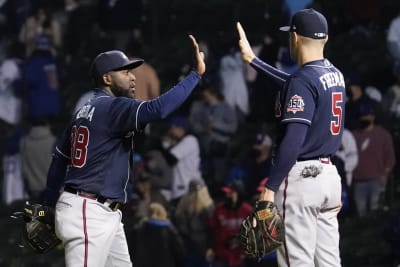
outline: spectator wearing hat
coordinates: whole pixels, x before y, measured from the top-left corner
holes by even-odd
[[[345,108],[346,111],[345,116],[345,128],[352,130],[356,129],[360,127],[359,119],[360,115],[360,107],[365,104],[372,105],[377,111],[378,103],[369,97],[365,92],[365,82],[359,73],[353,73],[348,75],[346,79],[346,88],[348,99]]]
[[[168,200],[172,201],[173,205],[179,203],[179,198],[188,192],[189,188],[189,184],[191,180],[202,178],[200,167],[200,148],[198,140],[194,135],[190,133],[189,126],[189,122],[187,118],[183,116],[174,116],[169,120],[167,134],[163,137],[162,146],[162,152],[167,162],[172,168],[172,178],[170,190],[163,190]]]
[[[209,221],[209,225],[212,236],[212,246],[207,253],[209,258],[215,257],[212,266],[225,267],[235,267],[242,266],[244,262],[244,257],[237,236],[239,232],[241,223],[252,211],[252,206],[244,200],[245,190],[243,183],[239,180],[235,180],[221,189],[224,194],[224,199],[218,203]]]
[[[175,213],[175,222],[176,226],[183,238],[185,247],[187,248],[187,253],[184,267],[208,267],[209,265],[206,258],[206,254],[209,238],[208,220],[209,220],[214,209],[214,202],[210,195],[207,187],[202,179],[195,179],[190,182],[189,187],[189,191],[187,194],[183,195],[178,204]]]
[[[356,141],[359,158],[358,164],[353,173],[353,196],[357,211],[359,216],[364,216],[370,211],[374,211],[379,209],[380,201],[384,195],[387,182],[395,164],[395,153],[393,147],[393,139],[391,135],[386,129],[381,126],[376,124],[376,120],[375,111],[372,106],[366,104],[360,106],[360,112],[359,123],[361,127],[353,132],[354,137]]]
[[[272,138],[266,133],[258,133],[254,135],[251,141],[251,145],[248,151],[246,150],[243,154],[231,168],[227,177],[227,182],[237,179],[241,179],[245,186],[246,192],[250,194],[248,197],[251,197],[252,193],[255,192],[259,182],[264,178],[268,176],[270,171],[272,156],[271,158]]]

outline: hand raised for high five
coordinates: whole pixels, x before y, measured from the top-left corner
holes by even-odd
[[[204,60],[204,52],[200,52],[199,50],[199,46],[196,40],[193,35],[189,35],[189,37],[192,41],[193,46],[194,50],[195,60],[196,58],[196,64],[195,69],[198,73],[199,75],[203,75],[206,69],[206,66]]]
[[[254,58],[256,57],[247,39],[246,34],[240,23],[241,22],[237,22],[237,28],[239,35],[239,45],[241,52],[241,53],[243,60],[249,63],[251,63]]]

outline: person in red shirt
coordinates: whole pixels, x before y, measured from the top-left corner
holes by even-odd
[[[235,180],[226,186],[222,187],[222,190],[225,194],[225,198],[217,204],[215,209],[209,221],[209,225],[213,239],[212,247],[207,252],[207,258],[214,258],[213,266],[220,267],[238,267],[243,266],[244,257],[237,236],[240,230],[241,223],[252,211],[252,207],[250,204],[243,200],[244,193],[244,184],[239,180]]]

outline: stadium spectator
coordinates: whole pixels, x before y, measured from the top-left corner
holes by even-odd
[[[172,223],[169,219],[165,207],[158,203],[150,203],[149,216],[137,230],[135,241],[131,255],[135,254],[135,258],[131,260],[139,267],[153,267],[157,266],[170,267],[177,267],[182,266],[185,250],[182,239]]]
[[[175,223],[179,231],[182,236],[187,253],[185,257],[185,267],[208,267],[209,263],[206,258],[206,251],[208,246],[209,238],[208,220],[209,220],[214,209],[214,202],[209,193],[207,187],[201,179],[191,180],[189,187],[189,192],[180,199],[175,212]]]
[[[244,200],[245,191],[243,183],[239,180],[236,180],[226,186],[222,187],[225,197],[222,201],[218,202],[214,211],[209,221],[209,225],[212,237],[212,248],[208,248],[207,255],[208,259],[213,258],[212,266],[221,267],[238,267],[242,265],[244,261],[244,256],[237,236],[239,232],[241,223],[252,211],[252,206]]]
[[[358,214],[361,218],[371,211],[375,211],[381,208],[381,202],[385,193],[387,182],[395,164],[395,155],[392,136],[386,129],[381,126],[376,124],[375,119],[375,111],[371,105],[362,105],[360,108],[360,128],[353,131],[356,142],[359,155],[358,166],[354,169],[353,176],[354,199]]]

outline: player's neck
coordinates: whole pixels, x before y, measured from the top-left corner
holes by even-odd
[[[102,87],[101,89],[107,93],[107,94],[111,96],[115,96],[110,87]]]
[[[301,66],[309,62],[310,62],[323,59],[324,57],[323,53],[323,49],[321,49],[318,47],[308,46],[304,45],[299,47],[299,50],[297,63]]]

